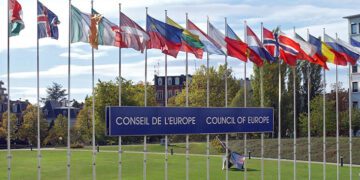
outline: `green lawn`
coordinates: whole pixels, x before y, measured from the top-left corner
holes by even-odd
[[[48,150],[42,152],[43,157],[42,162],[42,179],[57,180],[61,180],[66,179],[66,151],[61,150],[53,151]],[[12,179],[17,180],[31,180],[36,179],[36,151],[13,151],[12,168]],[[108,180],[117,179],[118,168],[117,164],[118,156],[117,152],[109,151],[105,152],[105,147],[102,147],[101,151],[97,156],[97,175],[98,179],[104,179]],[[86,179],[91,179],[92,174],[91,161],[91,151],[77,150],[72,151],[72,161],[71,174],[72,178],[77,180]],[[125,153],[123,155],[123,179],[128,180],[138,180],[142,179],[143,169],[143,155],[139,153]],[[148,154],[148,158],[147,165],[148,165],[147,176],[149,180],[159,180],[164,178],[164,155],[160,154]],[[180,180],[185,179],[185,159],[184,155],[178,154],[169,157],[169,170],[168,172],[170,180]],[[206,179],[206,157],[194,155],[190,157],[190,175],[191,179]],[[221,160],[220,156],[212,156],[210,161],[211,169],[211,179],[217,180],[221,179],[225,179],[225,172],[221,170]],[[248,160],[248,179],[260,179],[260,160]],[[277,161],[265,161],[265,179],[277,179]],[[292,162],[287,162],[283,161],[281,165],[283,179],[292,179],[293,175],[293,166]],[[6,179],[7,175],[6,166],[7,168],[6,151],[0,151],[0,179]],[[307,163],[298,163],[298,172],[297,170],[298,179],[308,179],[307,168]],[[318,164],[312,164],[312,179],[322,179],[322,165]],[[332,165],[327,165],[327,179],[336,179],[336,166]],[[243,179],[243,172],[231,170],[229,173],[229,179]],[[349,167],[341,167],[341,179],[349,179]],[[360,168],[354,168],[354,180],[359,178]],[[163,147],[159,145],[152,145],[148,148],[154,150],[163,150]],[[142,146],[125,146],[124,150],[134,150]],[[106,147],[113,150],[117,147]]]

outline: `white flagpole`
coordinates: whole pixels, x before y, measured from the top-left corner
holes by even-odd
[[[38,180],[42,179],[41,178],[41,149],[40,132],[40,103],[39,98],[40,100],[39,83],[40,83],[39,80],[39,59],[39,30],[38,26],[36,26],[37,30],[37,155],[38,163],[37,172]],[[39,3],[39,1],[37,0],[36,7],[37,5],[36,9],[38,9]]]
[[[225,56],[225,72],[224,76],[225,82],[225,108],[227,108],[228,104],[228,86],[227,82],[228,84],[227,71],[227,64],[228,66],[227,58],[228,58],[226,54]],[[225,134],[226,138],[225,142],[226,146],[226,169],[225,167],[226,171],[226,180],[228,180],[229,173],[228,169],[229,169],[228,167],[229,161],[227,157],[228,157],[228,134]],[[225,36],[227,36],[227,19],[225,16]]]
[[[247,82],[246,78],[247,70],[247,64],[248,63],[244,62],[244,105],[245,109],[247,106]],[[244,172],[244,179],[247,179],[247,166],[246,162],[247,150],[247,133],[245,133],[244,136],[244,152],[245,160],[244,165],[245,163]],[[247,31],[246,29],[247,25],[247,21],[244,21],[244,35],[245,43],[247,43]]]
[[[324,67],[323,72],[323,180],[326,180],[326,71]],[[325,28],[323,28],[323,35],[325,35]]]
[[[311,145],[311,108],[311,102],[310,98],[311,94],[310,87],[311,89],[311,65],[308,61],[309,66],[307,70],[308,72],[308,91],[308,96],[307,100],[308,106],[307,112],[308,110],[308,118],[307,122],[308,126],[308,178],[311,179]],[[309,36],[309,30],[307,30],[307,36]]]
[[[7,109],[7,148],[8,156],[7,154],[8,164],[8,180],[12,179],[11,178],[11,161],[12,157],[11,152],[11,132],[10,134],[11,128],[11,122],[10,124],[11,118],[10,119],[11,114],[10,109],[11,108],[10,103],[10,27],[8,27],[7,44],[7,76],[8,90]],[[10,3],[8,0],[8,6],[7,17],[8,15],[7,21],[8,26],[10,26],[10,22],[9,17],[10,19],[10,12],[9,14],[10,8]]]
[[[296,115],[296,70],[295,68],[297,67],[292,67],[293,79],[293,134],[294,132],[293,140],[293,166],[294,164],[293,171],[293,179],[296,180],[297,178],[297,170],[296,172],[297,166],[297,136],[296,131],[297,133]],[[295,30],[295,26],[294,29],[294,35],[296,34]]]
[[[352,138],[353,134],[352,127],[352,95],[352,86],[351,69],[351,64],[349,64],[349,154],[350,172],[350,180],[352,180],[352,170],[353,166],[352,159]]]
[[[146,180],[147,168],[147,136],[144,136],[144,147],[143,151],[144,155],[143,160],[143,180]],[[148,67],[147,62],[147,46],[145,49],[145,83],[144,88],[145,93],[144,98],[144,106],[147,107],[147,65]],[[148,7],[146,7],[146,19],[147,19],[148,11]],[[147,20],[146,21],[146,28],[147,26]]]
[[[261,99],[260,101],[261,107],[264,107],[264,93],[263,84],[264,66],[260,67],[260,93]],[[261,133],[261,180],[264,180],[264,133]],[[261,41],[263,44],[263,24],[261,21]]]
[[[186,107],[189,107],[189,86],[188,69],[188,52],[186,52],[186,74],[185,72],[186,78]],[[186,180],[189,180],[189,135],[186,135]],[[186,29],[188,29],[188,13],[186,13]]]
[[[70,105],[71,91],[71,53],[71,21],[72,17],[71,8],[71,0],[69,0],[69,26],[68,53],[68,98],[67,102],[68,106],[68,118],[67,137],[67,179],[70,180],[71,163],[71,159],[70,138],[71,115],[70,111],[71,111]]]
[[[338,79],[338,65],[336,65],[336,148],[337,168],[337,180],[341,179],[340,178],[339,163],[339,111],[339,105],[338,88],[338,84],[339,86]],[[337,32],[336,34],[336,40],[338,37]]]
[[[209,52],[207,52],[207,65],[206,70],[207,68],[207,92],[206,90],[207,97],[206,101],[207,107],[210,107],[210,76],[209,78],[210,71],[209,67],[210,57]],[[210,180],[210,136],[211,135],[207,134],[206,151],[206,158],[207,160],[206,164],[207,172],[207,180]],[[209,17],[207,17],[207,36],[209,33]]]
[[[166,53],[165,56],[165,107],[169,106],[168,105],[168,80],[167,69],[168,71],[167,66],[167,58],[168,60]],[[168,178],[168,137],[166,134],[165,139],[165,180],[169,179]],[[167,15],[167,10],[165,10],[165,21],[166,23]]]
[[[95,81],[94,75],[95,71],[94,66],[95,62],[94,53],[94,49],[92,46],[92,152],[93,150],[92,157],[92,175],[94,180],[96,179],[96,157],[95,132],[95,89],[94,85]],[[94,2],[95,1],[91,0],[91,11],[93,16],[93,12],[92,11]]]
[[[118,97],[119,95],[119,101],[118,103],[121,108],[122,104],[122,55],[121,42],[120,42],[118,50],[119,62],[118,66],[119,86],[119,92]],[[122,138],[120,135],[118,138],[118,179],[121,180],[122,180],[122,156],[123,152],[122,147]],[[119,27],[121,31],[121,3],[119,3]]]
[[[279,88],[278,101],[278,179],[280,180],[281,178],[281,94],[282,96],[281,87],[281,62],[279,57],[278,59],[278,68],[279,72],[278,77]]]

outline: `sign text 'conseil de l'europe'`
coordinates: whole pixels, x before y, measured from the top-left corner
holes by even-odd
[[[106,117],[107,135],[114,136],[125,136],[156,135],[190,134],[205,134],[238,133],[249,133],[272,132],[274,119],[272,108],[189,108],[167,107],[106,107]]]

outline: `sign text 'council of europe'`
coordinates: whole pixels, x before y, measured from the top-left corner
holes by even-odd
[[[273,108],[196,108],[162,107],[106,107],[106,117],[107,135],[114,136],[124,136],[157,135],[190,134],[205,134],[238,133],[249,133],[272,132],[274,119]]]

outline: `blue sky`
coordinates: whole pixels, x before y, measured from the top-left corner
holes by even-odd
[[[240,37],[243,37],[244,20],[247,20],[249,26],[259,35],[261,21],[268,30],[280,26],[285,33],[292,34],[294,26],[299,34],[306,38],[306,30],[309,29],[311,34],[318,36],[322,35],[323,28],[326,28],[326,32],[334,37],[337,32],[339,37],[346,40],[348,36],[347,20],[342,17],[359,13],[360,0],[291,0],[274,0],[270,1],[262,0],[136,0],[129,1],[107,0],[95,0],[94,5],[95,9],[114,22],[118,22],[118,3],[122,2],[122,11],[143,27],[145,22],[145,6],[149,6],[149,14],[160,20],[164,20],[164,10],[168,9],[168,16],[182,25],[185,25],[185,12],[189,13],[189,18],[206,32],[206,17],[209,16],[211,22],[220,30],[224,30],[224,18],[228,17],[228,23]],[[36,102],[36,0],[18,0],[23,6],[23,17],[26,27],[19,36],[11,38],[11,84],[11,99],[27,99],[32,102]],[[68,0],[42,0],[41,2],[59,16],[60,22],[60,37],[58,41],[47,39],[40,40],[40,76],[41,98],[46,96],[45,88],[53,82],[57,82],[67,87],[67,52],[68,20]],[[71,45],[72,55],[72,82],[71,97],[83,102],[86,95],[91,93],[91,50],[88,44],[79,43]],[[100,47],[95,54],[95,79],[112,80],[118,75],[118,49],[111,47]],[[144,55],[131,49],[122,49],[123,77],[137,82],[144,81]],[[152,80],[155,70],[162,76],[164,73],[164,55],[158,50],[149,50],[149,63],[148,67],[149,81]],[[0,35],[0,79],[6,83],[6,28],[1,28]],[[177,59],[169,57],[169,66],[168,71],[169,75],[185,74],[185,53],[180,53]],[[232,58],[228,59],[236,77],[243,77],[243,72],[244,63]],[[90,0],[73,0],[73,4],[84,12],[90,12]],[[0,1],[0,27],[6,27],[6,1]],[[205,60],[197,60],[190,54],[189,69],[191,74],[199,66],[205,64]],[[217,66],[224,63],[224,56],[211,56],[211,66]],[[340,80],[344,85],[348,85],[347,68],[340,68]],[[327,73],[328,83],[335,83],[335,67],[330,65],[331,71]],[[248,62],[248,78],[252,73],[252,64]]]

